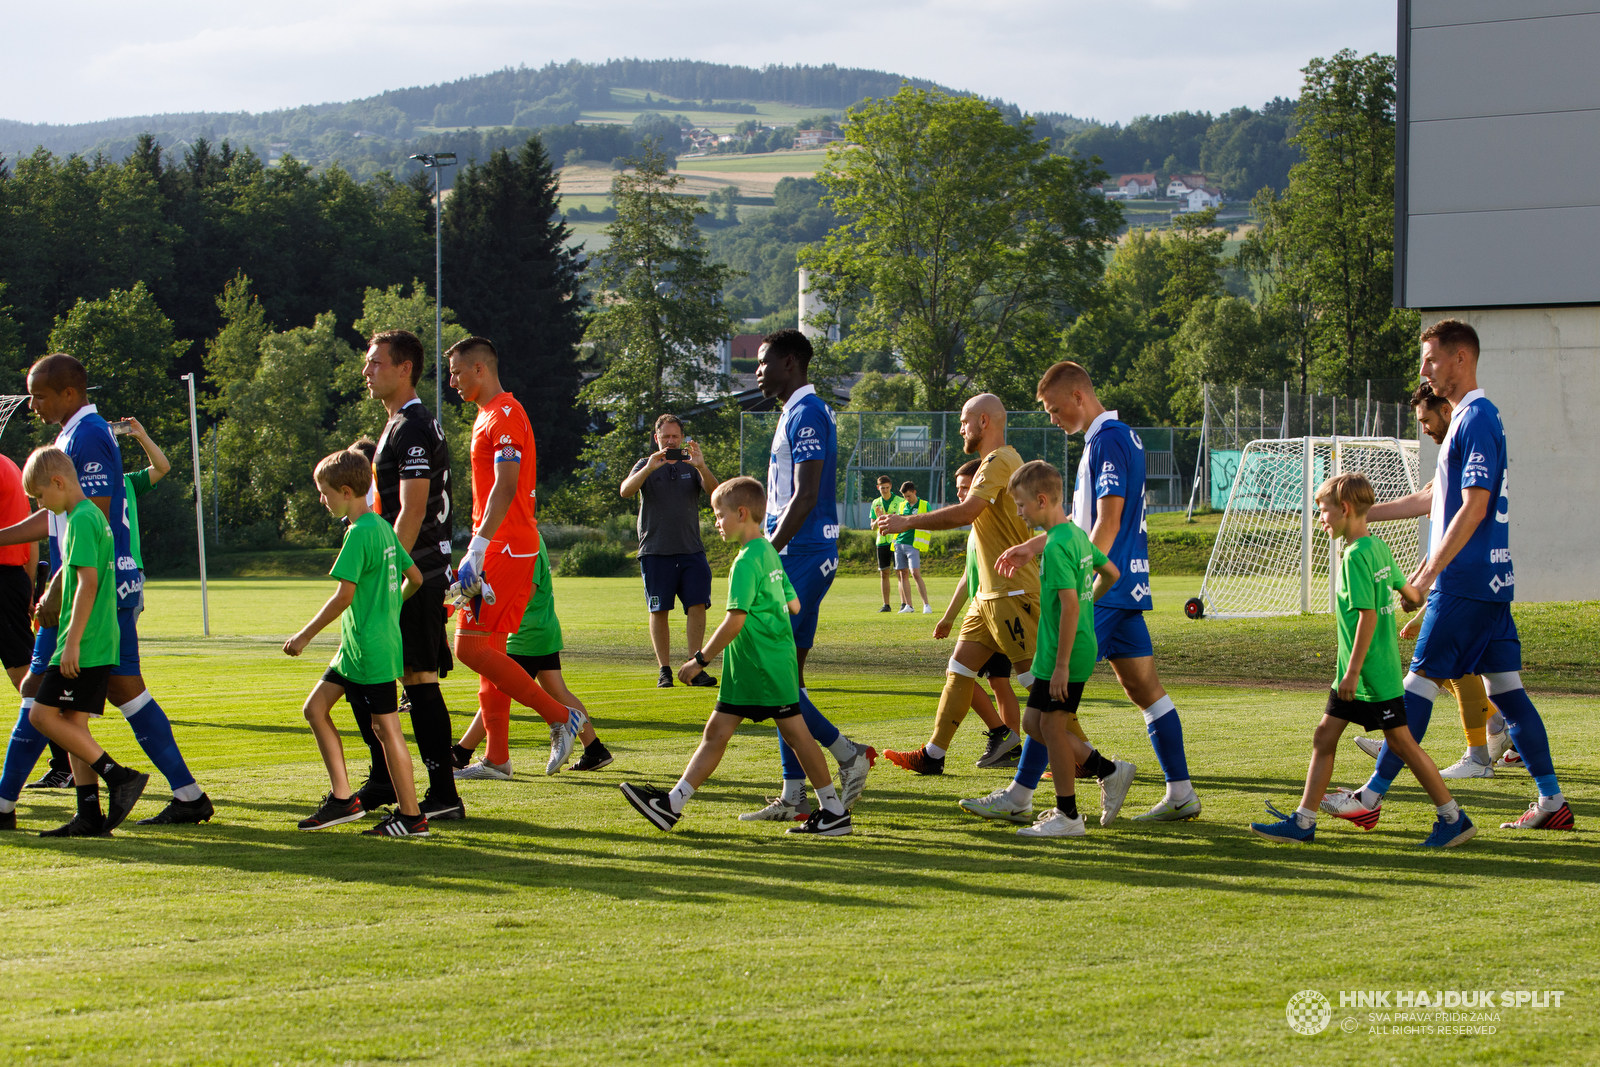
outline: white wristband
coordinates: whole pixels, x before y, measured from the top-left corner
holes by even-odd
[[[477,535],[473,535],[468,547],[468,553],[481,558],[485,553],[491,542],[487,539]]]

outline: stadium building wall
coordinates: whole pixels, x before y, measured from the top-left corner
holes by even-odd
[[[1482,341],[1479,382],[1503,414],[1510,453],[1511,542],[1519,599],[1525,601],[1600,599],[1600,554],[1593,549],[1593,533],[1600,525],[1600,299],[1600,182],[1600,79],[1592,74],[1600,46],[1600,0],[1398,0],[1395,304],[1421,310],[1424,324],[1452,316],[1473,323]],[[1424,434],[1420,442],[1424,476],[1432,469],[1437,450]]]

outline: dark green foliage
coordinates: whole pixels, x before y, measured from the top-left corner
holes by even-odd
[[[1127,125],[1093,125],[1057,138],[1060,150],[1099,158],[1112,174],[1152,171],[1165,178],[1175,173],[1201,171],[1219,183],[1224,193],[1233,198],[1247,198],[1265,186],[1280,190],[1287,188],[1289,168],[1301,159],[1300,149],[1290,140],[1294,127],[1294,102],[1276,98],[1258,110],[1240,106],[1214,119],[1209,113],[1179,112],[1158,116],[1140,116]]]
[[[757,317],[790,308],[789,327],[797,320],[798,267],[795,259],[801,246],[821,240],[837,221],[831,209],[820,201],[824,191],[821,181],[792,178],[783,178],[774,189],[774,210],[755,215],[735,228],[715,230],[707,235],[707,249],[714,258],[743,273],[730,281],[725,292],[746,317]]]
[[[556,573],[563,577],[612,577],[628,563],[628,550],[620,543],[583,540],[575,543],[564,550],[556,568]]]

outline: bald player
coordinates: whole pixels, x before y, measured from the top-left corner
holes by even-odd
[[[962,409],[960,424],[964,452],[982,457],[965,499],[954,505],[918,514],[880,516],[876,523],[879,534],[895,535],[911,529],[948,530],[971,525],[977,550],[978,591],[966,613],[951,657],[931,739],[919,749],[908,752],[886,751],[884,755],[898,766],[922,775],[942,774],[949,744],[972,705],[979,670],[997,653],[1010,660],[1024,690],[1032,683],[1031,667],[1038,624],[1040,586],[1037,566],[1031,560],[1008,575],[996,570],[995,563],[1006,550],[1027,540],[1030,533],[1007,486],[1013,473],[1023,464],[1019,453],[1006,443],[1006,411],[1000,398],[987,392],[969,399]]]
[[[1072,520],[1089,534],[1091,541],[1121,570],[1120,580],[1094,606],[1099,657],[1108,661],[1129,699],[1142,711],[1153,749],[1167,781],[1164,799],[1134,821],[1181,821],[1198,818],[1202,805],[1193,788],[1187,766],[1181,722],[1173,701],[1161,685],[1154,665],[1153,648],[1143,614],[1152,608],[1145,510],[1145,455],[1140,437],[1101,404],[1086,370],[1076,363],[1065,361],[1052,365],[1041,378],[1036,394],[1053,423],[1069,434],[1084,432],[1085,445],[1072,500]],[[997,565],[1003,571],[1030,566],[1046,544],[1042,535],[1006,553]]]

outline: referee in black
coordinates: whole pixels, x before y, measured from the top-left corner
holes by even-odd
[[[400,617],[404,664],[403,685],[417,747],[428,774],[429,785],[420,809],[429,820],[464,819],[464,806],[457,791],[450,751],[453,738],[449,713],[438,682],[454,666],[446,633],[445,596],[450,581],[451,513],[449,448],[440,424],[417,397],[416,385],[422,374],[426,354],[417,336],[406,330],[386,330],[371,336],[362,372],[371,395],[384,405],[390,417],[379,439],[373,464],[378,509],[423,575],[423,587],[402,605]],[[397,802],[382,750],[367,718],[357,713],[358,725],[373,757],[369,776],[358,793],[366,810]]]

